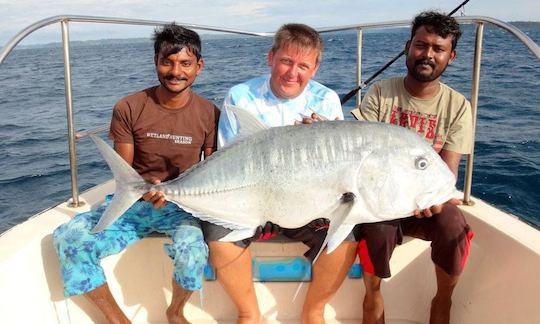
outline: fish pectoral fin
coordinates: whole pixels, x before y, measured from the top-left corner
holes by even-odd
[[[342,224],[336,231],[332,237],[328,236],[327,251],[327,253],[332,253],[345,239],[353,229],[355,225],[356,224]]]
[[[348,233],[348,231],[344,236],[343,233],[346,229],[341,229],[345,221],[349,215],[353,207],[356,200],[355,194],[351,192],[345,192],[339,199],[336,208],[329,214],[332,215],[330,218],[331,219],[327,233],[325,239],[312,263],[316,263],[315,262],[321,253],[324,248],[328,243],[331,238],[333,247],[332,250],[327,249],[327,253],[329,253],[338,246],[345,238]]]
[[[343,225],[354,205],[357,196],[350,192],[345,192],[338,200],[328,215],[332,215],[326,237],[312,262],[314,264],[324,249],[324,248],[328,243],[327,253],[331,253],[343,241],[355,225]],[[292,301],[295,301],[303,285],[302,281],[298,286],[293,296]]]
[[[244,239],[253,237],[255,235],[256,229],[257,228],[244,228],[242,229],[237,229],[232,231],[220,239],[219,240],[219,241],[228,242],[236,242]]]

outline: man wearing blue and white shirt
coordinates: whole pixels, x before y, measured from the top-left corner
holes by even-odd
[[[319,68],[323,46],[321,36],[311,27],[301,24],[285,24],[275,34],[272,48],[268,51],[268,64],[271,69],[271,74],[255,78],[231,88],[224,101],[224,107],[240,107],[251,112],[263,123],[271,127],[308,123],[325,119],[342,120],[343,114],[338,96],[335,92],[317,82],[312,80]],[[327,219],[318,219],[299,229],[281,229],[276,224],[268,223],[251,239],[235,242],[222,242],[218,240],[230,231],[217,225],[207,223],[203,225],[203,230],[210,249],[210,261],[216,269],[218,279],[238,309],[238,323],[259,323],[261,318],[252,278],[251,252],[246,248],[252,240],[266,239],[279,234],[302,242],[311,248],[305,255],[313,259],[323,242],[328,226]],[[343,255],[351,255],[350,250],[356,250],[357,244],[351,236],[331,254],[322,253],[313,268],[313,279],[305,301],[301,320],[306,323],[317,323],[323,321],[323,311],[327,296],[321,296],[321,292],[329,285],[337,289],[342,282],[335,283],[334,276],[350,269],[342,269]],[[218,147],[223,147],[235,137],[238,131],[238,126],[234,114],[228,109],[222,109],[218,131]]]
[[[296,81],[281,81],[289,75],[293,74],[295,69],[301,70],[301,68],[287,68],[287,58],[285,63],[277,62],[276,65],[286,65],[282,68],[286,71],[283,77],[268,75],[258,77],[232,87],[229,91],[224,101],[224,106],[232,106],[241,107],[251,112],[262,122],[271,127],[292,125],[297,121],[301,121],[306,116],[310,116],[314,113],[332,120],[337,119],[344,119],[338,95],[332,90],[317,82],[310,79],[304,81],[307,76],[298,71]],[[226,145],[236,134],[238,130],[233,112],[227,114],[220,119],[218,140],[220,146]],[[282,56],[277,59],[270,49],[269,58],[269,65],[274,66],[273,60],[283,60]],[[315,74],[319,64],[318,61],[312,71],[305,72]],[[273,71],[279,68],[272,68]]]

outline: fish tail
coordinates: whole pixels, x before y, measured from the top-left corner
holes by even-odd
[[[112,200],[100,218],[96,226],[92,229],[92,233],[96,233],[102,231],[111,224],[134,204],[141,196],[141,189],[146,182],[120,155],[104,141],[100,138],[94,135],[90,135],[90,137],[109,166],[113,174],[116,184],[116,189]]]

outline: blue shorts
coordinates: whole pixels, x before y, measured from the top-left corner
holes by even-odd
[[[66,297],[83,294],[93,290],[107,282],[100,263],[101,259],[120,252],[130,245],[154,232],[163,233],[172,239],[172,243],[164,244],[165,251],[173,261],[174,267],[174,280],[186,290],[199,290],[202,285],[202,274],[208,258],[208,248],[204,240],[201,228],[198,220],[174,204],[169,202],[164,207],[157,209],[153,208],[151,203],[143,201],[138,201],[111,225],[101,232],[94,234],[90,232],[97,223],[100,217],[111,200],[111,196],[107,196],[106,201],[95,210],[76,215],[73,219],[57,228],[54,232],[54,245],[60,260],[62,277],[64,282],[64,293]]]

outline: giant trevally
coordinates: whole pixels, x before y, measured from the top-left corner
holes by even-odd
[[[196,217],[229,228],[233,231],[221,240],[235,241],[253,236],[257,227],[269,221],[285,228],[298,228],[317,218],[328,218],[330,223],[326,239],[328,254],[340,244],[356,224],[389,220],[409,216],[416,209],[424,209],[448,200],[455,195],[455,177],[444,162],[428,143],[413,131],[389,124],[352,121],[325,121],[311,124],[268,128],[243,108],[224,111],[235,114],[240,130],[236,140],[186,171],[175,179],[156,185],[150,185],[107,144],[96,136],[92,138],[113,172],[116,182],[116,191],[113,199],[93,231],[102,231],[121,215],[148,190],[163,191],[167,200],[176,204]]]

